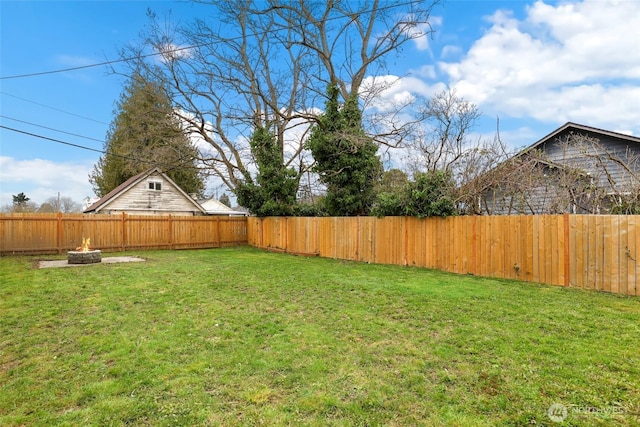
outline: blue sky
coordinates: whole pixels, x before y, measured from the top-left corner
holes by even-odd
[[[390,99],[412,93],[431,95],[446,85],[455,88],[458,94],[477,104],[484,116],[477,130],[478,134],[490,134],[495,126],[495,116],[500,117],[502,139],[514,147],[528,145],[569,121],[640,136],[640,2],[635,0],[586,0],[582,1],[449,1],[433,10],[434,38],[407,46],[400,57],[393,59],[390,73],[401,78],[400,83],[384,95]],[[111,74],[105,66],[15,79],[7,77],[98,63],[119,58],[118,52],[124,45],[137,42],[147,22],[146,12],[149,8],[161,16],[170,10],[172,20],[187,23],[197,16],[206,16],[211,8],[186,2],[150,1],[0,1],[0,125],[99,150],[112,120],[114,106],[122,91],[123,77]],[[38,204],[59,193],[80,202],[84,197],[93,196],[88,176],[101,154],[0,128],[0,206],[11,204],[11,195],[23,192]]]

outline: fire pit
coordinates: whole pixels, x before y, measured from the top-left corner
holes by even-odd
[[[72,251],[67,251],[68,258],[67,260],[69,264],[84,264],[101,263],[101,250],[96,250],[90,249],[90,238],[84,239],[83,237],[83,244],[79,247]]]

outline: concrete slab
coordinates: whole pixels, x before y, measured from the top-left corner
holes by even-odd
[[[86,266],[104,264],[119,263],[138,262],[142,262],[146,260],[138,257],[122,256],[117,257],[103,257],[100,263],[86,264],[69,264],[67,260],[38,261],[38,268],[49,268],[72,267],[81,267]]]

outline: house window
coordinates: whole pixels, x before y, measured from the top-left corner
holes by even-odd
[[[161,182],[152,182],[154,181],[150,182],[149,181],[148,186],[149,190],[160,191],[162,186]]]

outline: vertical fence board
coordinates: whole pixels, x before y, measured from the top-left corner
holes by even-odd
[[[523,280],[523,270],[522,272],[524,250],[526,242],[526,236],[524,232],[523,220],[523,216],[519,215],[513,217],[514,221],[513,225],[511,228],[511,238],[513,239],[512,248],[512,257],[511,261],[508,265],[512,272],[515,279],[519,280]]]
[[[357,260],[358,222],[358,217],[340,217],[335,220],[334,240],[335,250],[334,258],[349,260]]]
[[[590,259],[590,251],[591,231],[589,228],[589,216],[581,215],[577,216],[577,231],[581,236],[583,244],[581,248],[577,248],[576,251],[580,251],[582,254],[582,267],[581,271],[582,277],[582,281],[576,280],[576,286],[584,289],[590,288],[590,272],[589,267]]]
[[[305,228],[300,226],[301,218],[295,217],[288,217],[286,223],[287,228],[286,235],[287,240],[286,243],[286,251],[296,254],[304,253],[306,239],[304,238]]]
[[[541,214],[538,219],[538,224],[540,235],[539,243],[537,248],[539,264],[539,269],[540,282],[545,283],[549,283],[550,269],[551,259],[553,250],[551,246],[549,225],[547,220],[547,216]]]
[[[640,296],[640,292],[638,284],[640,280],[640,216],[629,217],[631,227],[629,230],[629,244],[627,256],[628,270],[629,274],[628,281],[629,284],[628,289],[628,294],[631,295]]]
[[[318,225],[318,251],[320,256],[330,258],[334,258],[334,253],[333,249],[331,245],[333,238],[333,228],[334,218],[317,218]]]
[[[609,292],[611,289],[611,277],[613,273],[612,257],[613,253],[613,240],[612,226],[611,222],[612,218],[604,216],[602,218],[602,247],[603,251],[602,270],[602,289]],[[609,242],[609,245],[606,245],[605,242]]]
[[[570,252],[569,256],[570,268],[569,287],[579,287],[578,283],[582,281],[583,272],[582,268],[583,257],[579,248],[582,248],[582,243],[583,237],[579,227],[579,221],[577,216],[569,216],[569,240],[568,244]]]
[[[439,238],[441,242],[443,242],[439,260],[440,261],[438,269],[446,271],[453,271],[453,268],[451,256],[454,250],[450,232],[450,218],[435,218],[438,223]]]
[[[512,279],[516,278],[514,266],[517,264],[516,256],[514,253],[514,232],[515,216],[506,216],[501,226],[502,230],[502,242],[503,240],[502,249],[503,277]]]
[[[438,228],[441,230],[441,238],[445,241],[444,252],[441,258],[441,266],[444,271],[454,272],[458,272],[459,252],[457,244],[458,240],[457,236],[461,231],[457,226],[456,217],[448,217],[444,218],[436,218],[439,224]]]
[[[586,288],[591,289],[596,289],[597,284],[596,271],[596,258],[597,254],[596,245],[596,216],[586,216],[586,234],[588,242],[586,246]]]
[[[463,228],[463,223],[460,221],[463,217],[452,217],[446,219],[449,231],[449,238],[451,243],[450,250],[451,271],[459,274],[464,272],[465,268],[465,251],[462,242],[465,236],[465,231]]]
[[[595,289],[600,290],[604,290],[604,258],[605,254],[604,241],[604,217],[600,216],[594,216],[595,224],[595,243],[594,248],[597,252],[594,254],[595,262],[595,268],[594,272],[595,276]]]
[[[408,217],[405,219],[406,225],[405,230],[405,256],[407,265],[418,266],[423,266],[423,260],[420,259],[420,254],[424,254],[425,249],[424,228],[425,222],[417,218],[412,218]]]
[[[628,294],[628,274],[627,253],[629,244],[628,243],[628,231],[629,223],[628,218],[620,217],[618,219],[619,241],[619,245],[617,257],[618,257],[618,264],[619,268],[617,286],[617,291],[614,293]]]
[[[450,271],[456,273],[462,273],[463,254],[462,247],[460,243],[461,238],[464,234],[464,232],[459,221],[460,217],[451,217],[444,220],[444,225],[448,230],[448,239],[450,243],[449,250],[449,257]]]
[[[447,249],[445,246],[447,242],[446,243],[446,239],[442,235],[442,228],[440,222],[435,218],[430,218],[430,222],[432,223],[433,243],[433,264],[434,268],[439,269],[443,269],[443,264],[442,260],[443,254]]]
[[[542,226],[544,237],[544,244],[539,248],[542,252],[540,255],[544,270],[543,283],[550,283],[555,284],[554,277],[555,264],[557,256],[557,242],[555,239],[554,227],[555,225],[551,216],[545,214],[542,218]]]
[[[438,269],[441,268],[441,264],[440,260],[441,254],[443,250],[442,245],[443,242],[440,233],[440,229],[438,221],[434,218],[428,218],[431,225],[431,235],[432,243],[431,247],[432,251],[431,255],[432,259],[432,268]]]
[[[484,226],[483,235],[484,247],[483,254],[484,256],[482,261],[484,266],[483,271],[483,276],[492,276],[495,267],[493,262],[494,254],[492,253],[493,243],[493,233],[494,229],[493,220],[491,217],[484,217]]]
[[[515,216],[507,216],[502,223],[502,251],[503,277],[509,279],[513,279],[517,278],[514,266],[517,264],[517,256],[515,252],[515,233],[514,235],[515,220]]]
[[[637,229],[638,221],[638,217],[627,217],[627,245],[624,258],[622,261],[626,263],[627,267],[627,284],[626,295],[638,295],[637,290],[637,281],[640,277],[636,275],[636,270],[639,263],[637,261],[637,250],[636,241],[640,238],[640,234]]]
[[[482,216],[477,218],[476,236],[477,238],[477,275],[482,276],[487,276],[488,274],[487,269],[488,249],[486,245],[487,239],[486,237],[487,235],[486,229],[487,225],[487,217]]]
[[[564,229],[564,215],[555,215],[551,217],[554,224],[553,230],[555,245],[555,255],[552,274],[554,282],[552,283],[560,286],[565,286],[564,277],[565,259],[564,244],[563,246],[565,236]]]
[[[466,247],[465,243],[466,237],[466,231],[465,222],[463,217],[453,217],[452,220],[451,234],[453,243],[454,259],[454,273],[463,274],[468,271],[466,259]]]
[[[490,218],[490,235],[491,240],[490,244],[491,264],[491,277],[504,277],[504,251],[503,244],[504,242],[502,234],[503,234],[503,229],[502,225],[503,221],[503,217],[495,216]]]
[[[435,223],[429,219],[424,219],[424,230],[423,235],[424,241],[425,253],[423,257],[423,266],[429,268],[435,268],[435,258],[436,248],[437,242],[435,234]]]
[[[527,246],[527,237],[526,216],[519,215],[517,218],[517,233],[519,237],[518,242],[518,255],[517,262],[519,268],[517,272],[517,280],[527,280],[526,275],[526,257],[528,253]]]
[[[541,256],[544,256],[545,279],[544,283],[556,284],[557,270],[556,266],[559,255],[558,250],[558,245],[556,233],[556,224],[553,217],[549,215],[545,215],[543,219],[543,225],[546,245],[542,248],[544,252]]]
[[[549,227],[552,244],[552,255],[550,264],[550,276],[547,283],[563,286],[564,282],[561,280],[562,276],[562,270],[564,262],[564,252],[561,243],[562,236],[564,235],[563,226],[563,217],[558,215],[551,215],[548,216],[551,226]]]
[[[472,222],[462,217],[456,218],[457,225],[459,230],[457,243],[458,251],[461,255],[459,260],[460,264],[458,273],[463,274],[468,274],[471,270],[470,266],[471,252],[473,241],[470,233]]]
[[[607,282],[606,290],[610,292],[619,293],[620,268],[619,261],[621,253],[620,252],[620,224],[617,216],[611,216],[609,219],[609,233],[606,237],[610,244],[610,250],[607,258],[607,263],[609,266],[609,272]]]
[[[366,262],[374,262],[374,249],[376,242],[376,237],[374,231],[374,223],[376,218],[370,217],[359,217],[359,233],[358,237],[359,241],[358,243],[359,251],[359,261]]]
[[[519,255],[518,257],[519,247],[518,225],[517,216],[506,216],[503,225],[503,230],[504,242],[503,247],[504,253],[503,260],[504,268],[504,278],[517,279],[518,277],[517,270]]]

